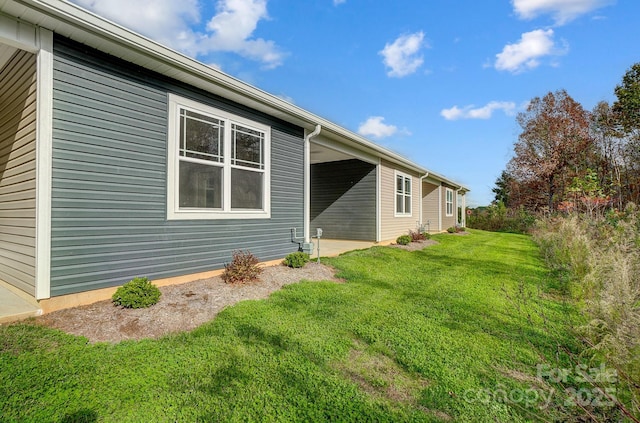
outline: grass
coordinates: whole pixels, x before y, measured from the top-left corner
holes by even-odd
[[[207,421],[520,421],[555,420],[563,410],[558,407],[542,409],[539,403],[526,405],[520,401],[483,400],[483,393],[496,391],[521,392],[541,382],[534,377],[543,356],[554,356],[558,345],[570,345],[571,339],[564,331],[564,321],[574,313],[560,302],[531,294],[545,288],[549,274],[539,258],[535,245],[526,236],[475,231],[469,236],[442,235],[434,237],[440,244],[415,253],[383,246],[354,252],[329,260],[346,283],[304,282],[286,287],[266,300],[244,301],[223,311],[217,318],[194,331],[157,340],[129,341],[116,344],[88,344],[85,339],[38,326],[30,322],[0,327],[0,413],[3,422],[42,421],[78,422]]]

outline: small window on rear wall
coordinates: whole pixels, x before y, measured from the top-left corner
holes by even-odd
[[[270,146],[270,127],[178,96],[169,95],[169,129],[168,198],[167,219],[201,219],[270,218],[270,164],[269,160]]]
[[[395,216],[411,216],[412,212],[411,210],[412,196],[412,185],[411,176],[397,172],[396,171],[395,178]]]
[[[453,216],[453,197],[454,199],[453,191],[452,189],[446,188],[446,216]]]

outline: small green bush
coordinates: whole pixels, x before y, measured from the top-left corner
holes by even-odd
[[[253,281],[258,279],[258,277],[262,270],[258,265],[258,259],[251,252],[238,250],[233,252],[232,262],[229,264],[225,264],[225,269],[221,277],[225,283],[237,283]]]
[[[309,254],[302,252],[295,252],[291,253],[285,257],[284,262],[285,265],[292,268],[298,268],[305,267],[303,266],[311,260]]]
[[[409,235],[401,235],[396,239],[396,243],[400,245],[408,245],[412,240],[411,236]]]
[[[118,288],[112,297],[113,304],[127,308],[146,308],[157,303],[161,295],[160,290],[145,277],[136,277],[119,288]]]
[[[452,234],[455,233],[456,233],[456,228],[454,227],[449,227],[448,229],[447,227],[447,232]]]

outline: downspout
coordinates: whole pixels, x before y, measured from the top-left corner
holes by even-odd
[[[466,228],[466,193],[463,189],[461,196],[462,200],[462,226]]]
[[[442,231],[442,184],[441,182],[438,188],[438,232]]]
[[[424,223],[423,220],[423,180],[430,175],[427,171],[423,176],[419,178],[420,182],[420,190],[419,188],[420,193],[419,214],[419,228],[422,232]]]
[[[321,125],[317,123],[315,130],[305,137],[304,146],[304,211],[303,215],[304,225],[304,244],[303,249],[307,249],[311,241],[310,234],[310,187],[311,183],[310,178],[310,169],[311,165],[310,160],[310,143],[311,139],[319,135],[321,131]]]

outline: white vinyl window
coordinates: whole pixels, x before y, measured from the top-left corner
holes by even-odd
[[[452,189],[446,188],[446,216],[453,216],[453,197],[454,199],[453,191]]]
[[[395,175],[395,216],[411,216],[412,212],[411,210],[412,196],[412,185],[410,176],[396,172]]]
[[[201,219],[270,218],[270,213],[270,154],[270,127],[196,102],[169,94],[169,109],[168,200],[167,219]]]

